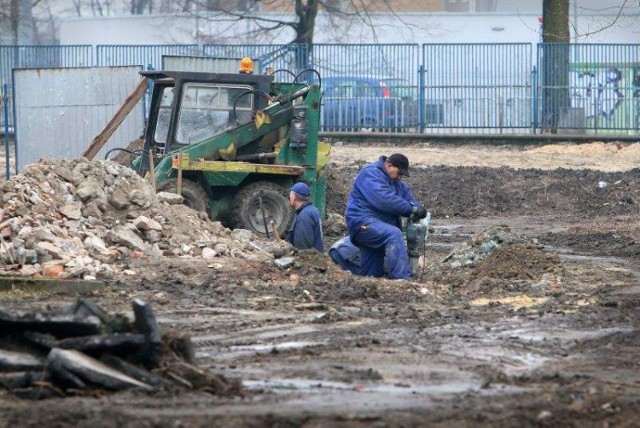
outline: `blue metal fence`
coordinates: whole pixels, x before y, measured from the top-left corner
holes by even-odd
[[[96,66],[114,66],[139,65],[147,69],[160,69],[162,65],[162,55],[202,55],[200,48],[195,45],[98,45],[96,48]]]
[[[434,134],[477,134],[561,132],[631,134],[640,130],[640,44],[626,45],[584,44],[540,44],[535,48],[529,44],[399,44],[231,45],[101,45],[94,48],[90,46],[0,46],[0,83],[8,83],[11,90],[11,72],[12,68],[137,65],[157,69],[161,68],[163,55],[202,56],[236,58],[246,56],[259,59],[260,71],[285,69],[293,73],[278,72],[278,80],[289,81],[299,74],[298,81],[318,80],[314,73],[303,71],[309,68],[317,70],[322,78],[324,87],[322,124],[324,131],[352,131],[367,128],[385,131],[420,132]]]
[[[582,133],[586,131],[594,133],[621,134],[637,133],[640,129],[640,45],[632,44],[542,44],[537,47],[537,76],[538,86],[536,102],[537,106],[534,112],[534,130],[538,132],[569,132]]]
[[[532,102],[531,87],[532,49],[530,44],[424,44],[423,49],[424,80],[423,78],[422,128],[425,132],[438,133],[483,133],[524,132],[531,127],[531,106]]]

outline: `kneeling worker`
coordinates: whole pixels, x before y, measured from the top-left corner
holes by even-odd
[[[352,243],[349,236],[346,236],[334,243],[329,250],[328,254],[333,261],[345,270],[347,270],[356,275],[361,275],[360,249]]]
[[[290,192],[289,199],[291,207],[295,210],[294,218],[288,231],[286,240],[292,244],[296,249],[308,249],[313,248],[321,252],[323,251],[323,238],[319,211],[310,200],[311,192],[309,187],[306,183],[298,182],[291,187]]]
[[[426,209],[417,202],[408,186],[400,181],[403,176],[409,176],[409,160],[402,154],[394,154],[389,157],[381,156],[378,161],[365,166],[356,177],[348,199],[346,210],[346,219],[351,241],[360,248],[362,275],[367,276],[382,277],[386,268],[388,276],[392,279],[410,279],[412,275],[408,256],[400,221],[401,216],[408,217],[412,215],[420,219],[425,218],[427,214]]]

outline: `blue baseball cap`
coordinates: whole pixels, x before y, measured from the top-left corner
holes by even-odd
[[[307,184],[302,182],[298,182],[293,185],[290,190],[302,197],[309,197],[311,194],[310,188]]]

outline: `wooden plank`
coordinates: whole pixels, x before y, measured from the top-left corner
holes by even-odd
[[[147,88],[147,79],[143,78],[138,84],[132,93],[128,97],[113,117],[100,134],[95,137],[91,144],[83,154],[83,156],[90,160],[96,155],[113,134],[143,96]]]
[[[227,161],[189,161],[187,157],[183,157],[180,163],[177,157],[173,157],[172,168],[177,169],[196,171],[221,172],[232,172],[255,173],[273,174],[297,176],[303,174],[305,169],[301,166],[283,165],[257,164],[241,162]]]

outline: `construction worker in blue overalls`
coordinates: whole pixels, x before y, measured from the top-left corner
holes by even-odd
[[[409,187],[401,181],[403,176],[409,176],[409,163],[407,157],[402,154],[394,154],[388,157],[382,156],[377,161],[365,166],[356,177],[347,202],[346,213],[346,221],[351,241],[360,248],[361,260],[361,274],[365,276],[382,277],[386,268],[389,279],[410,279],[412,275],[406,247],[401,229],[400,218],[412,216],[421,219],[426,217],[427,211],[413,196]]]

